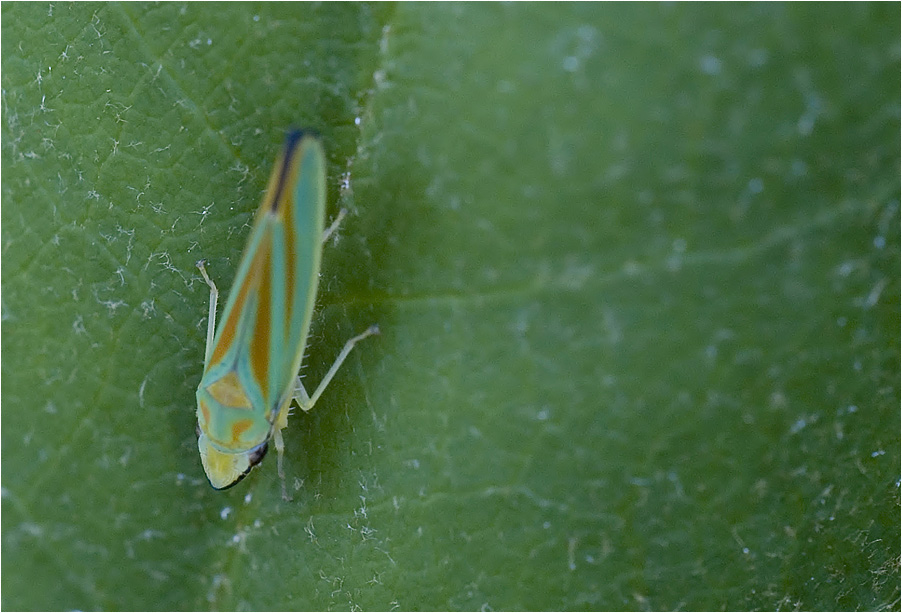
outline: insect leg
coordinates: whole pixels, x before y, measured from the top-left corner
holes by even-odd
[[[205,260],[199,260],[196,265],[205,281],[211,290],[210,299],[205,357],[205,367],[208,363],[213,347],[213,340],[215,333],[215,325],[216,311],[218,299],[218,290],[215,284],[208,275],[205,269]]]
[[[291,499],[287,492],[283,467],[284,443],[281,430],[287,426],[287,420],[290,410],[291,400],[295,401],[304,412],[311,410],[357,342],[369,336],[380,333],[377,325],[373,325],[362,333],[348,340],[339,355],[311,397],[307,392],[299,376],[296,380],[295,394],[282,407],[274,425],[272,438],[277,452],[278,473],[282,484],[283,499],[287,501]]]
[[[347,213],[346,209],[342,208],[339,212],[336,218],[328,228],[324,231],[322,239],[322,244],[325,244],[331,236],[337,229],[341,222],[343,220]]]
[[[283,459],[285,448],[284,442],[281,430],[287,427],[287,419],[290,412],[290,398],[283,406],[278,415],[274,426],[272,438],[277,454],[277,463],[278,473],[281,483],[283,500],[290,502],[291,498],[287,493],[286,480],[283,465]]]
[[[302,410],[307,411],[311,410],[357,342],[369,336],[380,333],[377,325],[373,325],[362,333],[348,340],[344,347],[329,370],[312,395],[308,395],[302,383],[300,378],[298,378],[294,399]]]

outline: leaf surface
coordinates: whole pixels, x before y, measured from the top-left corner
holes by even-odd
[[[4,3],[2,27],[2,588],[4,609],[380,609],[898,609],[900,576],[899,249],[899,5],[676,5],[54,4]],[[200,258],[227,292],[283,133],[293,125],[320,130],[329,154],[330,214],[345,206],[351,214],[325,250],[320,296],[303,374],[315,385],[348,337],[377,322],[383,333],[357,347],[314,411],[289,420],[286,467],[294,501],[282,502],[273,458],[229,492],[210,490],[197,458],[193,401],[203,362],[208,292],[193,265]]]

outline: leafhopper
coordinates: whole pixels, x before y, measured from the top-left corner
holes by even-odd
[[[342,211],[329,229],[325,230],[326,173],[324,152],[319,138],[311,132],[294,131],[289,134],[274,167],[218,326],[216,322],[218,291],[201,260],[197,265],[211,292],[203,376],[197,390],[198,447],[206,476],[215,490],[233,486],[264,458],[271,438],[277,451],[283,498],[288,499],[283,466],[284,443],[281,431],[286,426],[292,400],[304,411],[310,411],[357,342],[379,331],[375,325],[348,341],[312,395],[307,394],[299,374],[312,316],[320,271],[322,245],[341,221]]]

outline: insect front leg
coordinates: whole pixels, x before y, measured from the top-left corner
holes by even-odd
[[[339,212],[336,218],[324,232],[322,238],[322,244],[324,245],[328,240],[331,236],[337,229],[347,213],[346,209],[342,208]]]
[[[205,260],[199,260],[196,265],[205,281],[211,290],[208,318],[208,324],[205,355],[205,366],[209,363],[209,359],[213,348],[213,340],[215,333],[216,324],[215,320],[218,298],[218,290],[215,284],[208,275],[205,269]]]
[[[300,408],[306,412],[311,410],[357,342],[369,336],[380,333],[377,325],[373,325],[365,331],[347,341],[344,347],[312,395],[308,395],[304,387],[300,377],[298,377],[294,398]]]

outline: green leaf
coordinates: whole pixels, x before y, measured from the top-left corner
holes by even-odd
[[[900,603],[899,5],[671,5],[59,4],[2,4],[2,607],[13,609],[895,609]],[[346,206],[352,213],[324,254],[323,280],[304,375],[317,383],[347,338],[376,322],[384,333],[359,345],[313,412],[289,420],[286,467],[294,501],[283,503],[273,458],[229,492],[214,492],[205,481],[194,442],[194,394],[203,360],[208,294],[193,265],[203,257],[220,287],[227,290],[285,129],[298,124],[321,131],[330,157],[330,213]]]

